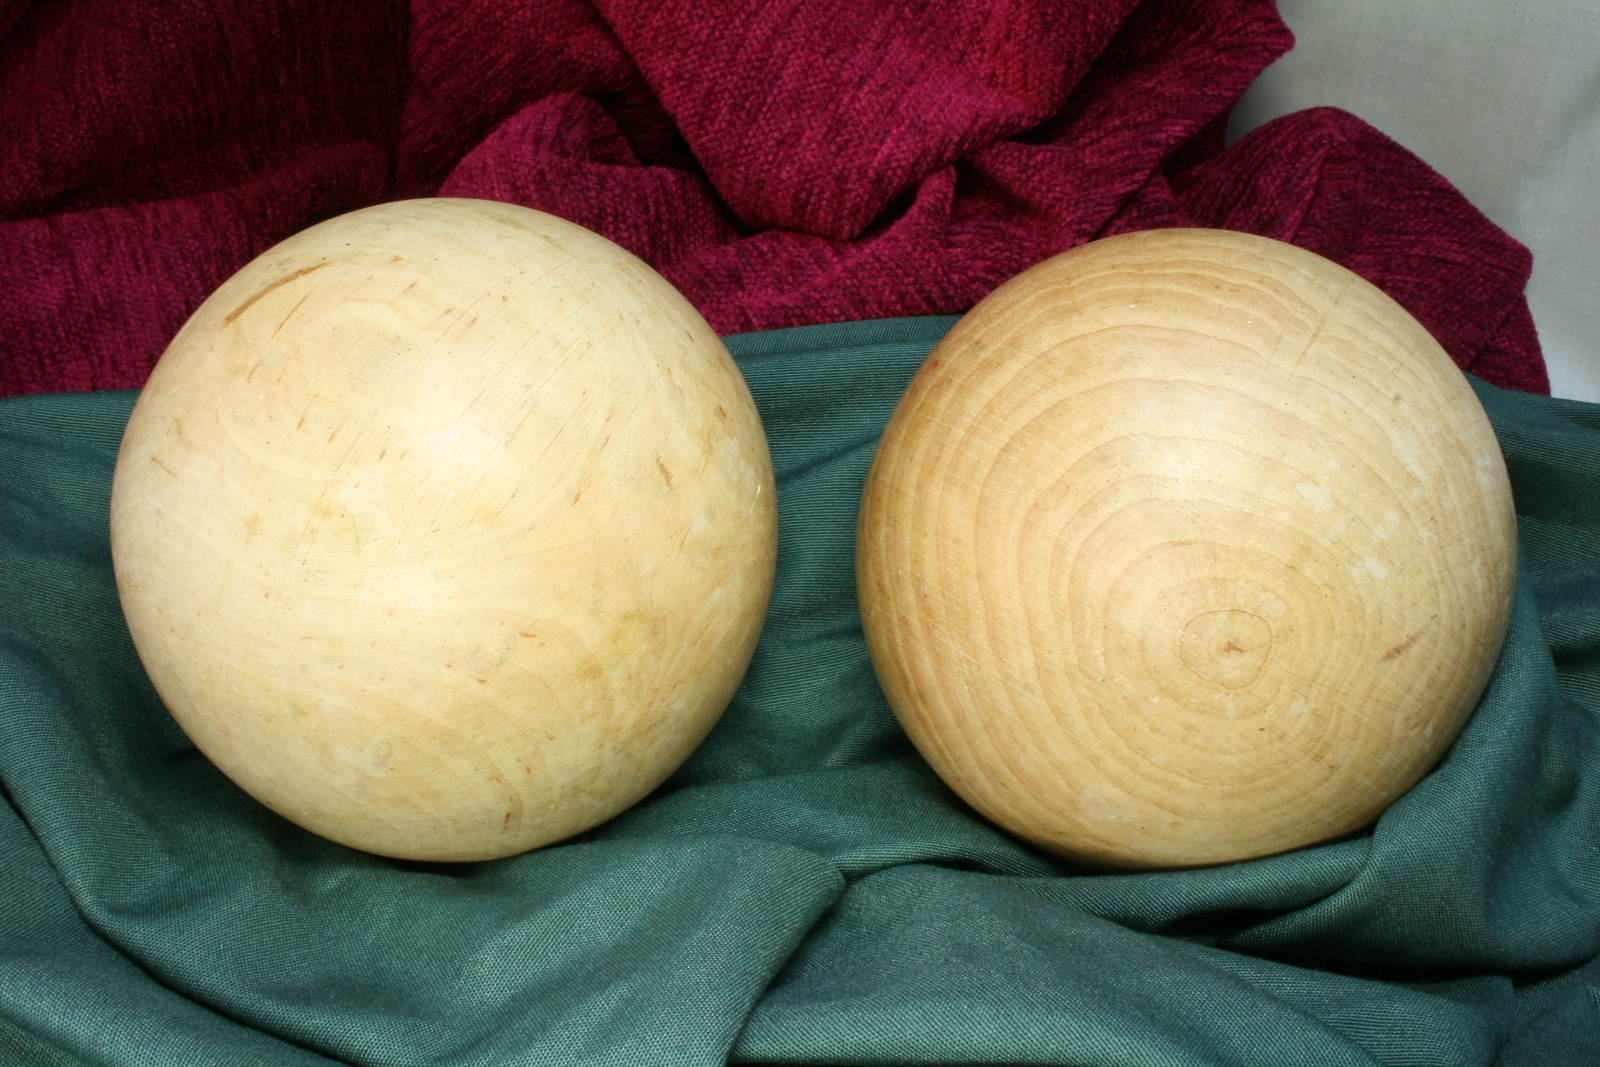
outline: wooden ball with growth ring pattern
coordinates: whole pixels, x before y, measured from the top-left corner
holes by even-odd
[[[687,757],[728,704],[752,655],[770,595],[776,550],[775,487],[765,439],[751,395],[726,349],[688,302],[643,262],[584,228],[523,208],[464,199],[388,203],[322,223],[269,250],[223,285],[191,318],[156,367],[131,416],[116,467],[110,521],[117,583],[135,645],[159,694],[198,747],[247,792],[301,826],[360,849],[415,860],[476,860],[512,854],[584,831],[641,799]]]
[[[858,588],[866,638],[885,694],[932,768],[981,813],[1030,842],[1091,865],[1172,868],[1250,859],[1326,840],[1366,826],[1437,763],[1471,713],[1493,669],[1508,623],[1515,576],[1515,521],[1507,472],[1491,426],[1465,378],[1422,326],[1376,287],[1315,254],[1268,239],[1220,231],[1164,230],[1094,242],[1034,267],[996,290],[953,328],[915,376],[883,435],[865,489],[858,531]]]

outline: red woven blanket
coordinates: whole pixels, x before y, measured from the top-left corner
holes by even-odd
[[[225,278],[270,245],[323,218],[385,199],[439,194],[508,200],[569,218],[608,236],[655,265],[724,333],[860,318],[960,312],[1028,264],[1093,238],[1145,227],[1196,225],[1240,229],[1291,241],[1336,260],[1381,286],[1424,322],[1462,367],[1504,387],[1549,391],[1524,291],[1532,258],[1417,158],[1350,114],[1321,109],[1276,120],[1224,151],[1222,133],[1231,102],[1293,41],[1270,0],[651,0],[432,0],[355,2],[219,0],[0,0],[0,394],[138,386],[187,315]]]

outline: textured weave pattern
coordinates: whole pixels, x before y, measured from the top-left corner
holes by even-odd
[[[1126,1065],[1521,1065],[1600,1062],[1600,423],[1600,408],[1478,386],[1508,458],[1519,514],[1522,565],[1509,639],[1483,703],[1444,761],[1361,836],[1264,860],[1184,873],[1093,876],[1023,848],[966,808],[915,755],[878,690],[860,630],[852,577],[857,500],[880,430],[914,371],[950,318],[862,322],[747,335],[730,340],[762,412],[778,473],[781,540],[774,603],[750,673],[724,719],[680,771],[648,801],[577,841],[505,861],[457,867],[396,863],[353,852],[300,831],[242,794],[194,749],[149,688],[121,618],[110,568],[106,510],[111,470],[132,393],[19,397],[0,403],[0,995],[0,1054],[19,1064],[450,1064],[960,1063]]]
[[[140,385],[180,324],[217,285],[266,247],[323,218],[392,197],[444,194],[511,201],[566,217],[605,234],[657,266],[723,334],[814,323],[961,312],[1020,269],[1100,235],[1156,226],[1212,225],[1279,236],[1326,254],[1385,288],[1433,330],[1458,364],[1504,387],[1549,391],[1534,327],[1522,297],[1530,256],[1424,164],[1352,116],[1328,110],[1286,117],[1225,152],[1220,141],[1230,105],[1292,41],[1270,0],[867,0],[852,2],[415,0],[322,4],[213,0],[38,2],[0,7],[0,12],[0,395]]]

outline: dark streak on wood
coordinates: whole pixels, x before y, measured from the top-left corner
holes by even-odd
[[[307,292],[301,299],[284,317],[275,331],[272,336],[275,338],[289,320],[309,298],[314,290]]]
[[[325,262],[296,271],[272,283],[249,298],[227,315],[223,321],[224,327],[230,325],[255,303],[278,288],[324,267],[329,264]]]
[[[1427,630],[1431,627],[1432,623],[1430,622],[1398,644],[1388,650],[1381,658],[1381,662],[1386,662],[1394,660],[1414,646]]]

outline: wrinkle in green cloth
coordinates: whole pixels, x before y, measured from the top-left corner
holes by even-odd
[[[916,367],[953,318],[846,323],[729,338],[764,417],[779,480],[780,556],[773,606],[750,672],[722,722],[674,777],[642,805],[575,841],[504,861],[455,867],[394,862],[353,852],[297,829],[245,796],[200,756],[154,696],[130,644],[112,582],[105,520],[110,476],[132,393],[41,396],[0,402],[0,1044],[0,1056],[22,1064],[712,1064],[717,1063],[1502,1064],[1600,1060],[1600,407],[1476,387],[1500,437],[1518,501],[1521,565],[1511,634],[1484,702],[1442,764],[1361,836],[1258,861],[1187,872],[1092,875],[1024,846],[976,816],[920,761],[879,692],[860,632],[853,587],[855,510],[878,434]]]

